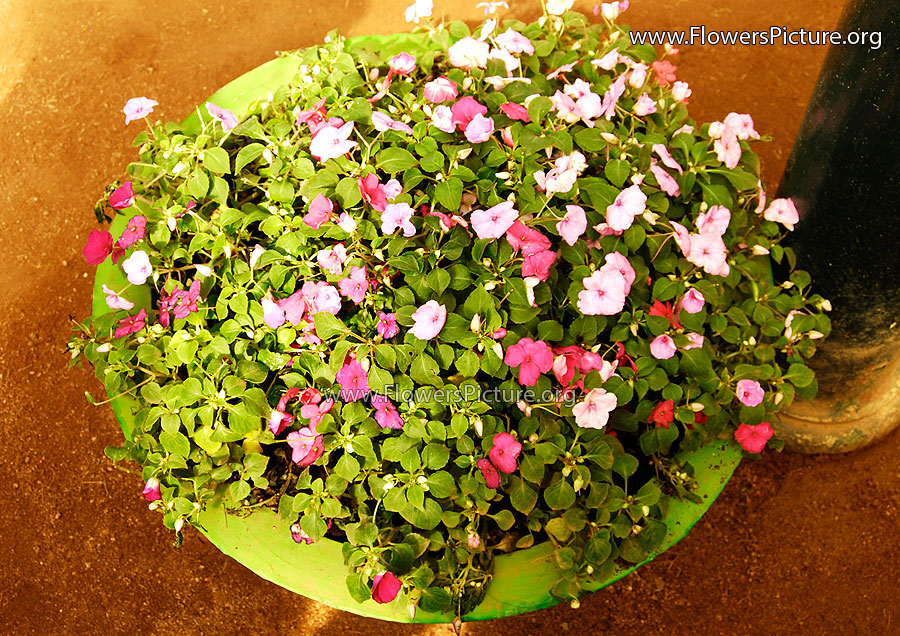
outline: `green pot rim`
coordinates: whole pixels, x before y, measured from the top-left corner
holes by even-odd
[[[220,550],[263,578],[289,590],[333,607],[368,617],[399,622],[444,623],[453,621],[454,615],[419,611],[411,618],[407,607],[400,599],[382,606],[370,600],[360,604],[349,595],[345,582],[348,571],[344,563],[340,543],[327,539],[308,545],[295,543],[291,537],[290,524],[271,510],[260,509],[247,516],[229,514],[220,506],[203,511],[196,527]],[[549,592],[559,573],[550,542],[546,542],[523,550],[495,556],[494,575],[481,604],[462,618],[467,621],[482,620],[512,616],[550,607],[558,603]],[[671,547],[687,535],[721,492],[740,461],[743,452],[731,439],[718,441],[683,457],[695,468],[700,504],[671,498],[664,521],[668,530],[660,550],[639,564],[620,568],[605,579],[594,582],[588,589],[596,591],[619,580]],[[292,80],[298,71],[299,59],[285,55],[270,61],[233,80],[207,100],[232,111],[241,119],[272,91]],[[390,55],[404,51],[421,50],[421,37],[410,33],[391,36],[370,36],[349,39],[348,44],[354,48],[375,49]],[[118,289],[128,284],[121,269],[108,259],[97,268],[93,296],[93,313],[95,317],[109,312],[101,285],[105,284]],[[131,439],[136,399],[123,395],[111,401],[112,408],[126,438]],[[150,293],[147,287],[133,288],[128,295],[137,307],[150,308]],[[115,236],[123,231],[129,216],[127,212],[118,214],[109,229]],[[187,132],[198,132],[200,122],[196,110],[182,123]]]

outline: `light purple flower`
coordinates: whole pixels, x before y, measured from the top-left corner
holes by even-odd
[[[338,284],[340,292],[342,295],[348,298],[356,304],[360,304],[364,299],[369,284],[366,275],[366,271],[365,267],[351,267],[349,276],[340,280]]]
[[[759,405],[764,400],[765,392],[758,381],[744,379],[737,382],[736,393],[740,402],[747,406],[752,407]]]
[[[103,284],[102,289],[106,297],[106,302],[109,308],[116,310],[129,310],[133,308],[134,304],[121,296]]]
[[[231,111],[220,107],[210,102],[206,102],[206,107],[209,113],[215,120],[219,121],[225,133],[228,133],[238,125],[238,117]]]
[[[409,204],[405,203],[392,203],[387,205],[381,216],[382,223],[381,228],[382,233],[386,235],[393,234],[398,228],[402,228],[404,236],[408,238],[416,234],[415,226],[410,221],[414,211]]]
[[[159,104],[154,100],[142,96],[129,99],[124,106],[123,111],[125,115],[125,124],[127,125],[132,121],[144,118],[153,112],[154,107]]]

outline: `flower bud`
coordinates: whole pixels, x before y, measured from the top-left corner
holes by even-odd
[[[823,333],[816,330],[813,330],[808,333],[808,337],[813,340],[823,338],[824,334]]]
[[[695,402],[690,404],[690,409],[694,412],[699,412],[703,411],[705,407],[704,407],[703,403]]]
[[[473,427],[478,435],[479,436],[483,436],[483,420],[479,417],[476,416],[472,421]]]
[[[181,532],[182,529],[184,525],[184,520],[183,518],[179,518],[175,521],[174,526],[175,533],[176,532]]]
[[[110,351],[111,349],[111,344],[109,343],[104,343],[96,348],[97,353],[105,353]]]
[[[769,250],[760,245],[754,245],[752,249],[752,253],[759,256],[767,255],[771,252]]]
[[[824,311],[828,312],[832,311],[832,306],[829,300],[827,299],[823,299],[822,301],[818,303],[818,308]]]
[[[476,332],[476,333],[480,330],[481,326],[481,320],[480,315],[476,313],[473,317],[470,324],[471,331]]]
[[[536,434],[538,433],[533,433],[528,437],[528,441],[533,444],[537,442],[539,438],[540,437]]]
[[[527,416],[525,417],[530,417],[532,412],[532,407],[528,403],[523,400],[519,400],[516,404],[520,411],[521,411]]]
[[[484,289],[487,291],[491,291],[496,287],[496,283],[494,281],[490,281],[484,285]]]
[[[645,505],[643,505],[641,509],[643,515],[645,516],[649,516],[650,512],[650,510],[649,506]]]
[[[580,608],[580,601],[577,599],[573,599],[570,603],[570,607],[573,609],[577,609]],[[617,35],[618,33],[619,32],[614,33]]]

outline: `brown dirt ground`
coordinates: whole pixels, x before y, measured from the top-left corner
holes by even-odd
[[[159,116],[177,120],[218,87],[271,57],[275,51],[314,44],[333,26],[350,35],[401,31],[404,0],[347,0],[340,4],[235,0],[226,4],[189,0],[142,3],[118,1],[24,0],[0,3],[0,277],[0,386],[7,401],[0,418],[0,634],[328,634],[449,634],[447,626],[398,626],[355,617],[294,595],[257,578],[190,532],[181,551],[170,548],[172,538],[140,501],[138,477],[111,468],[101,451],[120,437],[110,410],[88,407],[82,392],[100,389],[88,372],[65,373],[64,343],[68,334],[67,314],[86,316],[90,309],[90,273],[79,252],[93,225],[91,209],[106,183],[117,177],[133,153],[129,145],[136,131],[122,126],[121,106],[129,97],[145,94],[160,101]],[[626,580],[587,598],[578,612],[565,607],[467,627],[470,634],[627,633],[712,634],[900,634],[896,539],[900,522],[900,434],[870,449],[843,457],[775,456],[743,463],[721,499],[683,543]],[[819,47],[698,47],[682,50],[680,75],[695,89],[690,103],[697,119],[718,119],[731,110],[754,113],[758,129],[776,138],[761,149],[767,180],[774,184],[780,175],[825,50]],[[710,28],[763,28],[773,24],[833,29],[843,4],[803,0],[669,0],[634,0],[627,21],[639,28],[680,28],[705,23]],[[476,9],[438,1],[451,17],[476,18]],[[535,15],[536,1],[516,6],[519,15]]]

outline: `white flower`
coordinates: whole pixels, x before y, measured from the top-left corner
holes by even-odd
[[[405,13],[405,18],[406,22],[410,22],[419,23],[420,20],[430,17],[433,11],[433,4],[432,0],[416,0],[413,4],[406,8]]]
[[[151,274],[153,270],[146,252],[138,250],[122,263],[122,267],[127,276],[128,281],[135,285],[143,285]]]
[[[548,14],[553,15],[560,16],[572,8],[575,0],[548,0],[546,7]]]

